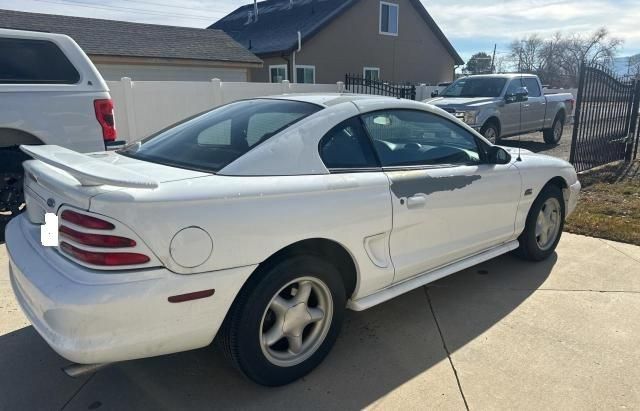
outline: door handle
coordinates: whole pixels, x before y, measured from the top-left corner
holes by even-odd
[[[407,208],[409,209],[424,208],[426,205],[426,200],[427,200],[425,195],[414,195],[416,196],[408,197],[407,200]]]

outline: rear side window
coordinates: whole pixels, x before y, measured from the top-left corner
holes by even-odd
[[[370,140],[358,118],[352,118],[341,123],[329,131],[322,139],[319,146],[320,155],[326,167],[331,170],[350,169],[361,169],[366,168],[379,167]]]
[[[530,77],[525,77],[527,78],[523,78],[523,82],[524,86],[528,89],[529,97],[539,97],[542,95],[538,81],[534,78]]]
[[[57,45],[52,42],[44,40],[0,38],[0,84],[75,84],[79,82],[81,76]]]
[[[178,167],[209,172],[217,172],[258,145],[304,118],[322,109],[321,107],[310,103],[272,99],[255,99],[232,103],[195,117],[121,150],[121,154],[147,161]]]

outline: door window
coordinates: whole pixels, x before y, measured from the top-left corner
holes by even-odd
[[[523,79],[518,78],[516,79],[515,79],[510,82],[505,94],[506,95],[511,95],[515,94],[518,90],[519,88],[524,87],[522,80]]]
[[[363,120],[369,134],[373,140],[373,145],[383,167],[393,167],[435,165],[468,165],[480,163],[481,158],[476,139],[472,134],[447,119],[427,112],[411,110],[390,110],[371,113],[363,115]]]
[[[361,169],[366,168],[379,167],[369,139],[358,118],[352,118],[339,124],[329,131],[322,139],[319,145],[320,155],[326,167],[331,170],[350,169]]]
[[[28,39],[0,38],[0,84],[75,84],[79,82],[81,76],[75,68],[56,44],[51,41]]]
[[[529,97],[541,97],[542,94],[540,88],[538,81],[535,78],[529,77],[525,78],[523,78],[524,87],[526,87],[528,91],[529,95]]]

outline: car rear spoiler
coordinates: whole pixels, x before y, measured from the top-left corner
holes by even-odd
[[[149,177],[99,159],[55,145],[41,145],[37,146],[21,145],[20,149],[33,158],[49,165],[67,172],[83,186],[93,186],[108,185],[120,187],[153,189],[158,187],[158,182]]]

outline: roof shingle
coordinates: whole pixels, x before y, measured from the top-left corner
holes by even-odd
[[[72,37],[87,54],[92,55],[156,58],[185,59],[241,63],[251,63],[260,64],[261,60],[221,30],[215,30],[159,25],[57,15],[0,10],[0,28],[40,31],[64,34]]]

